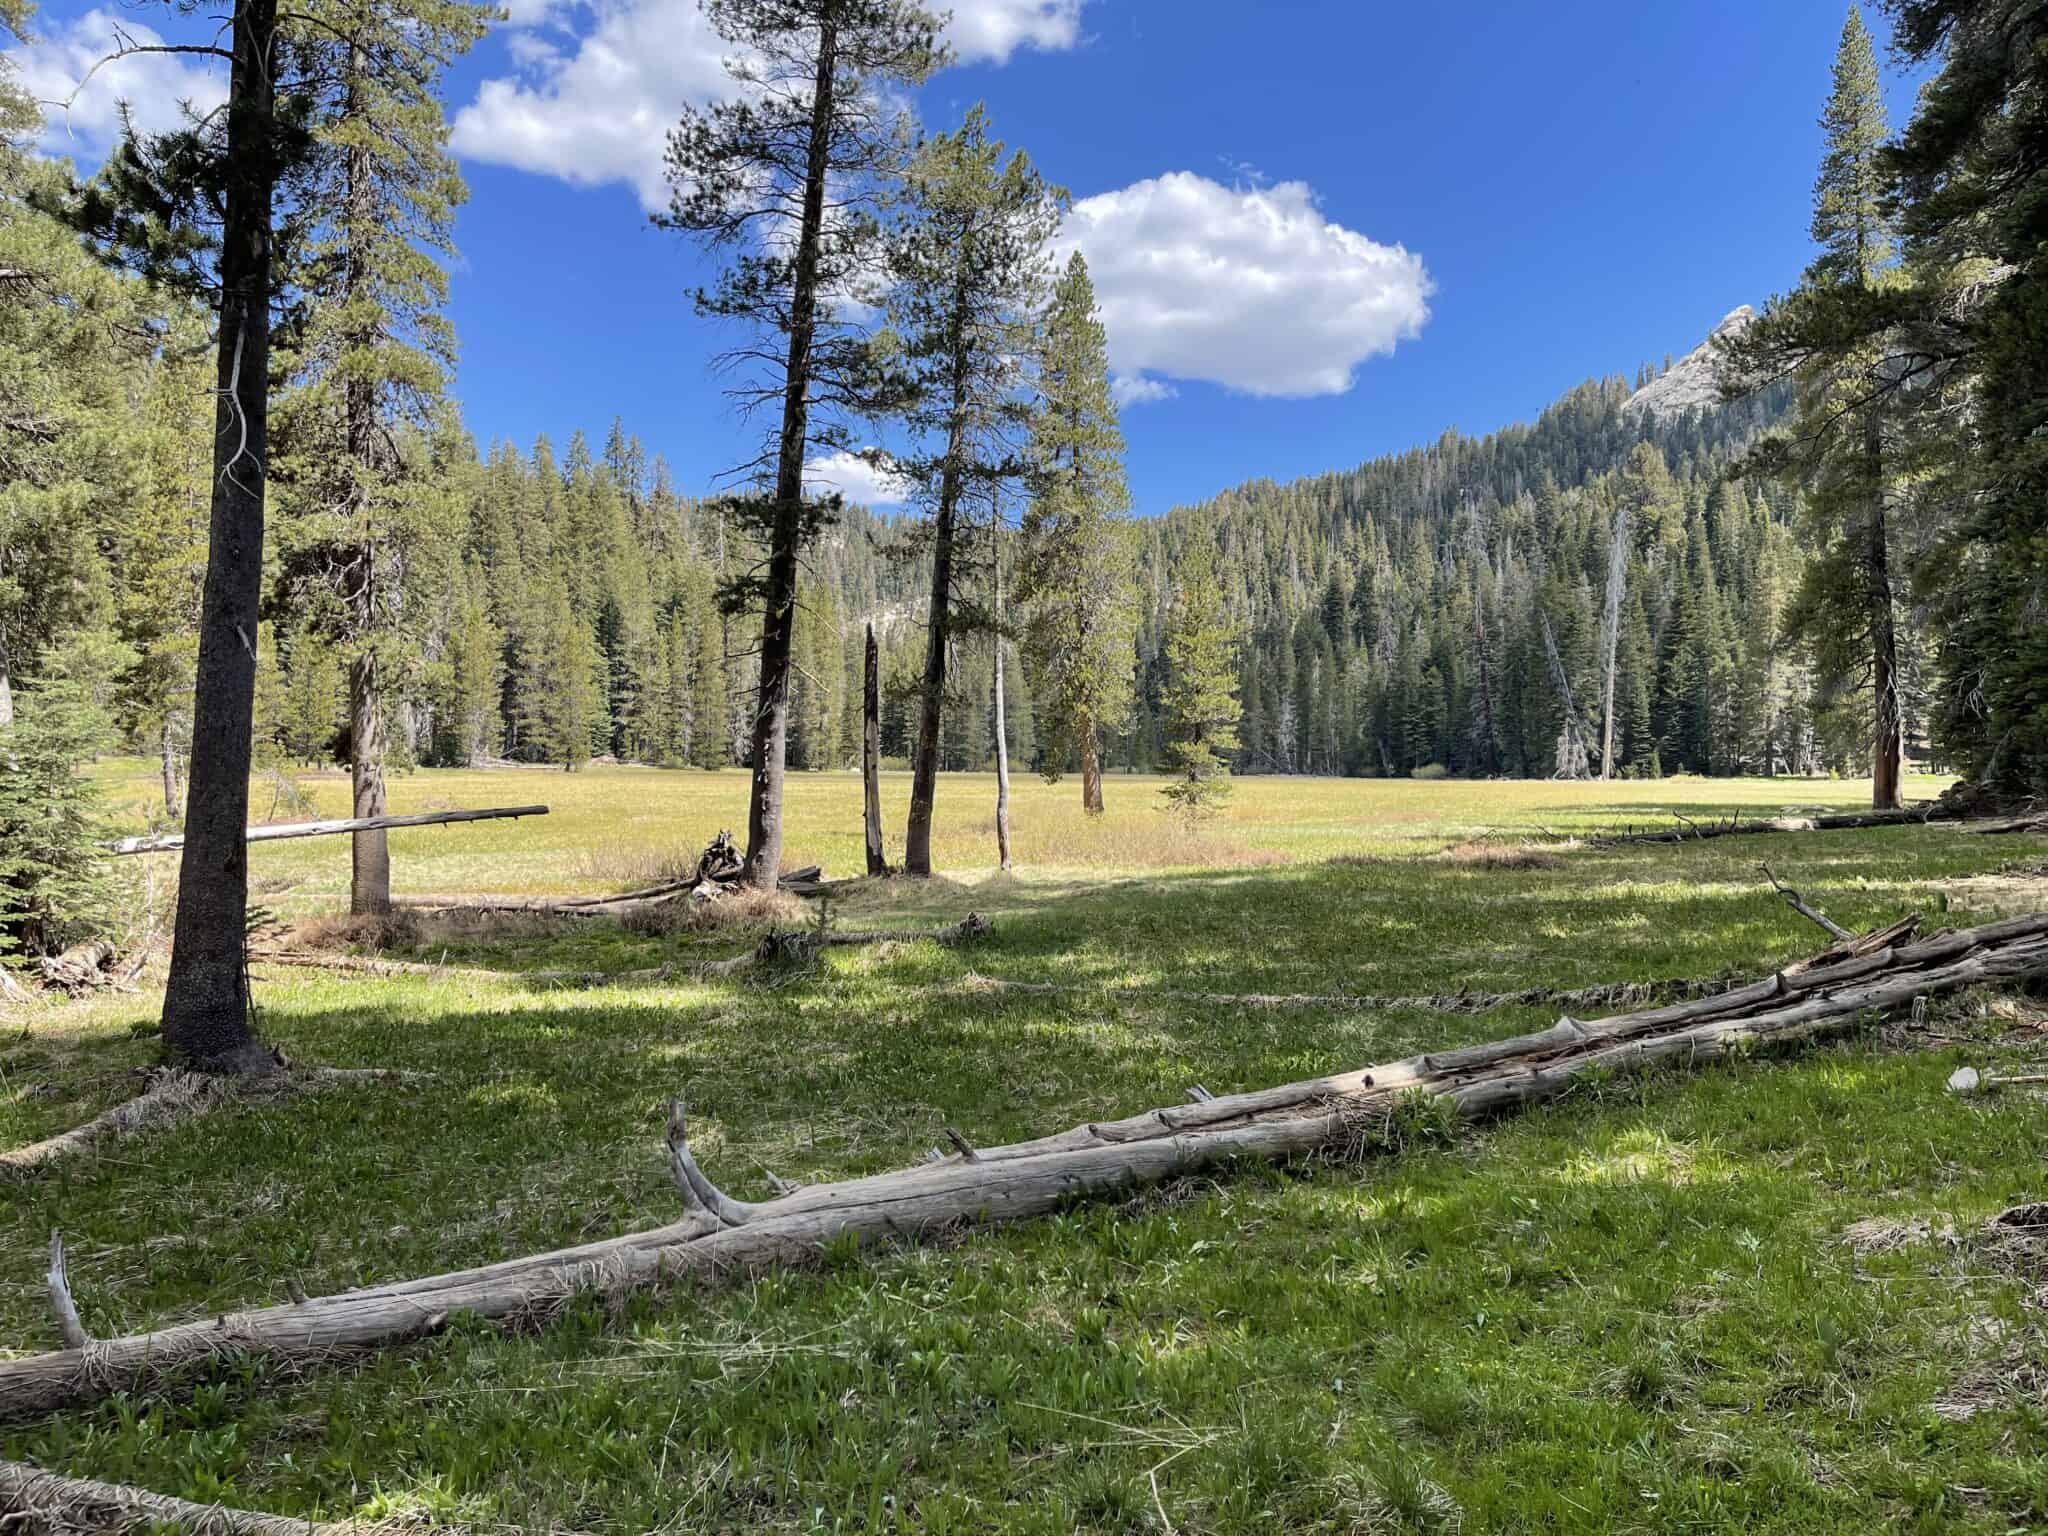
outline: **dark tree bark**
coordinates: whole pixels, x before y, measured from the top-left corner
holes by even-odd
[[[880,736],[878,647],[871,622],[866,628],[864,659],[862,760],[867,875],[871,877],[886,877],[890,872],[886,861],[882,829],[879,788]]]
[[[355,555],[352,626],[359,651],[350,668],[352,817],[373,818],[386,814],[385,762],[388,743],[374,635],[378,624],[379,551],[373,531],[365,523]],[[361,313],[369,275],[365,248],[377,210],[369,150],[357,141],[344,151],[344,194],[348,224],[348,247],[341,302]],[[382,917],[391,911],[387,831],[379,827],[352,835],[351,913]],[[378,450],[376,383],[359,367],[346,379],[344,401],[346,455],[359,474],[368,470]],[[361,46],[352,47],[345,121],[356,122],[364,115],[359,99],[367,63]],[[360,355],[369,355],[378,339],[373,325],[355,332],[349,343]],[[366,508],[357,505],[358,519],[366,519]],[[352,494],[361,501],[361,479]]]
[[[1102,773],[1096,723],[1092,719],[1082,722],[1079,732],[1079,754],[1084,814],[1101,815],[1104,809],[1102,785]]]
[[[808,445],[812,347],[815,338],[819,262],[834,108],[837,26],[828,19],[819,28],[804,195],[791,301],[782,426],[778,445],[775,513],[770,544],[760,652],[760,684],[752,735],[752,783],[744,880],[761,890],[776,889],[782,852],[782,818],[788,723],[788,701],[800,543],[803,529],[804,461]]]
[[[166,1051],[181,1063],[212,1071],[261,1071],[273,1062],[251,1030],[244,931],[247,881],[246,829],[267,462],[267,394],[272,207],[276,173],[274,76],[277,0],[237,0],[227,119],[228,166],[219,265],[218,387],[207,566],[203,595],[185,837],[163,1029]]]
[[[931,875],[930,840],[949,649],[956,511],[960,479],[959,464],[964,434],[962,420],[956,408],[934,521],[932,582],[927,629],[927,655],[920,691],[920,721],[913,762],[913,781],[906,837],[905,872],[920,877]]]
[[[1886,811],[1902,806],[1901,787],[1903,749],[1893,592],[1889,569],[1888,526],[1884,499],[1882,421],[1876,410],[1866,412],[1864,449],[1870,484],[1870,502],[1864,559],[1872,648],[1873,712],[1874,719],[1872,808]]]

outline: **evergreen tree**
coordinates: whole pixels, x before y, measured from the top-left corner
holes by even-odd
[[[0,727],[0,964],[12,953],[53,954],[96,931],[107,921],[113,900],[101,848],[97,786],[77,768],[112,742],[108,719],[92,702],[85,687],[73,679],[50,676],[26,693],[16,717]]]
[[[781,404],[778,432],[754,463],[760,491],[727,499],[722,508],[742,534],[765,545],[765,565],[726,587],[725,602],[735,610],[758,603],[763,617],[753,715],[746,879],[759,888],[774,889],[783,852],[781,811],[800,556],[836,508],[806,496],[804,469],[812,450],[843,451],[851,447],[845,424],[811,408],[819,396],[858,394],[869,370],[866,351],[837,295],[858,278],[868,260],[875,226],[869,211],[877,185],[897,169],[903,136],[884,92],[921,84],[941,61],[935,18],[910,0],[706,0],[706,16],[733,51],[726,62],[738,95],[705,109],[690,108],[668,141],[667,174],[674,191],[670,211],[656,221],[733,254],[718,286],[697,293],[699,313],[749,324],[765,341],[745,353],[763,372],[739,390],[746,401]],[[777,338],[787,345],[779,360],[770,349]]]
[[[1162,791],[1171,809],[1190,822],[1213,815],[1229,792],[1229,759],[1238,746],[1237,726],[1242,713],[1238,696],[1236,645],[1216,577],[1214,544],[1204,538],[1183,551],[1165,633],[1166,678],[1162,696],[1169,766],[1174,779]]]
[[[1035,321],[1045,296],[1045,251],[1065,206],[1064,193],[1044,183],[1021,152],[1005,157],[1003,144],[988,137],[986,114],[976,106],[957,133],[936,135],[923,145],[905,177],[906,221],[891,246],[893,354],[898,361],[903,415],[917,446],[899,464],[930,516],[931,580],[904,867],[911,876],[931,874],[930,835],[953,626],[963,577],[964,509],[971,504],[998,505],[1005,484],[1024,469],[1017,445],[1030,420],[1021,367],[1035,340]]]
[[[1134,554],[1123,516],[1130,503],[1122,463],[1124,445],[1108,380],[1107,344],[1085,260],[1076,251],[1057,283],[1045,317],[1040,358],[1042,407],[1033,429],[1033,493],[1023,520],[1016,599],[1026,609],[1025,656],[1038,687],[1042,772],[1056,782],[1072,756],[1079,758],[1084,811],[1101,812],[1101,734],[1122,727],[1131,710],[1135,627]]]
[[[1827,145],[1815,186],[1812,236],[1819,249],[1797,292],[1770,305],[1756,323],[1724,346],[1731,389],[1738,393],[1790,374],[1800,386],[1799,417],[1788,434],[1775,438],[1754,457],[1756,468],[1794,479],[1807,490],[1805,529],[1814,552],[1798,599],[1786,617],[1794,634],[1811,642],[1825,684],[1834,690],[1867,673],[1871,690],[1873,803],[1881,809],[1900,804],[1901,743],[1895,596],[1893,588],[1885,407],[1886,380],[1900,370],[1889,334],[1896,247],[1882,156],[1888,129],[1874,50],[1858,6],[1851,4],[1835,63],[1832,92],[1822,119]]]

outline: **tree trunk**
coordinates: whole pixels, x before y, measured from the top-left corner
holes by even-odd
[[[816,319],[818,275],[834,101],[837,23],[829,18],[820,25],[804,195],[792,284],[784,399],[759,661],[760,675],[752,737],[752,773],[744,879],[758,889],[773,890],[777,883],[783,843],[782,817],[788,725],[788,702],[802,517],[804,463],[808,446],[808,400]]]
[[[233,18],[233,52],[227,118],[227,183],[219,262],[220,284],[216,427],[185,839],[162,1032],[168,1054],[182,1063],[216,1071],[266,1071],[273,1058],[257,1043],[251,1027],[245,953],[247,861],[245,845],[267,464],[267,402],[272,201],[276,174],[273,67],[276,39],[276,0],[238,0]]]
[[[356,659],[351,670],[351,715],[353,819],[381,818],[387,813],[384,762],[386,754],[386,726],[375,650],[365,649]],[[357,915],[388,916],[391,906],[387,831],[380,827],[352,833],[351,913]]]
[[[178,778],[176,754],[170,713],[167,709],[160,730],[160,775],[166,816],[176,819],[181,815],[181,809],[178,796]]]
[[[879,787],[880,742],[878,649],[873,627],[870,622],[866,627],[864,658],[862,763],[867,874],[871,877],[886,877],[890,872],[886,860],[882,829]]]
[[[0,726],[12,725],[15,716],[8,650],[4,635],[0,635]]]
[[[1001,596],[999,570],[996,576],[995,598],[997,630],[994,640],[994,720],[997,788],[995,816],[1000,869],[1007,873],[1012,867],[1009,815],[1009,798],[1010,784],[1004,688],[1003,638],[1001,632]]]
[[[1901,805],[1902,733],[1898,684],[1895,609],[1889,567],[1887,512],[1884,499],[1882,422],[1877,410],[1866,412],[1864,446],[1870,501],[1864,556],[1867,600],[1872,646],[1874,704],[1873,783],[1872,804],[1875,809],[1892,809]]]
[[[359,366],[345,379],[345,440],[356,529],[351,625],[358,652],[351,665],[350,684],[353,818],[381,818],[386,812],[385,768],[387,732],[374,639],[379,620],[379,549],[364,488],[369,484],[377,451],[377,398],[375,382]],[[374,188],[366,147],[353,141],[345,149],[346,267],[342,301],[345,307],[360,308],[368,278],[367,245],[374,235]],[[382,827],[355,832],[352,838],[351,914],[383,917],[391,911],[388,836]],[[355,122],[363,116],[360,83],[367,67],[362,47],[352,46],[345,118]],[[361,358],[372,354],[379,340],[373,329],[362,328],[350,336],[350,346]]]
[[[930,841],[950,638],[950,613],[955,515],[959,482],[958,461],[963,435],[957,411],[949,442],[934,524],[932,583],[927,628],[927,655],[920,690],[920,724],[913,757],[913,780],[906,837],[905,873],[925,878],[931,874]]]
[[[1092,718],[1082,721],[1078,736],[1084,814],[1098,815],[1103,813],[1102,775],[1096,725]]]
[[[1614,735],[1619,631],[1623,593],[1626,579],[1626,553],[1630,519],[1626,505],[1617,510],[1612,536],[1603,628],[1604,669],[1601,780],[1609,782],[1613,777]]]

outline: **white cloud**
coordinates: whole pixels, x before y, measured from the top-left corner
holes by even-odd
[[[1077,202],[1063,228],[1061,244],[1086,256],[1100,303],[1120,402],[1141,403],[1166,397],[1166,380],[1200,380],[1256,396],[1299,397],[1340,393],[1349,388],[1359,364],[1420,333],[1433,287],[1421,259],[1398,245],[1383,245],[1325,218],[1308,186],[1299,182],[1228,187],[1192,173],[1175,172]]]
[[[508,46],[517,74],[488,80],[454,118],[452,142],[458,154],[587,185],[621,182],[633,187],[645,209],[658,212],[669,203],[661,168],[666,139],[686,103],[702,104],[719,98],[730,86],[721,62],[730,50],[706,22],[698,0],[587,0],[595,22],[572,42],[573,53],[521,31],[565,14],[565,0],[510,0]],[[947,35],[963,62],[1005,63],[1020,48],[1063,50],[1078,44],[1083,0],[956,0]]]
[[[197,55],[140,54],[124,57],[94,71],[94,66],[117,48],[116,28],[134,45],[159,45],[164,36],[130,18],[94,8],[66,24],[55,25],[37,42],[7,51],[29,93],[40,101],[47,123],[40,143],[47,152],[96,163],[113,145],[121,132],[120,108],[125,102],[140,130],[164,131],[184,122],[183,103],[203,113],[226,98],[226,63]]]
[[[866,459],[846,450],[839,450],[824,457],[807,462],[805,468],[806,491],[813,494],[837,490],[848,502],[872,507],[905,504],[913,494],[913,488],[905,478],[869,463]]]

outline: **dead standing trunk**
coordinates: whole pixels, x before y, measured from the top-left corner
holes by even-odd
[[[234,14],[231,76],[227,115],[227,182],[219,261],[220,297],[215,440],[186,825],[172,955],[162,1023],[166,1050],[178,1062],[217,1071],[262,1071],[274,1060],[255,1040],[250,1021],[244,928],[247,886],[246,828],[267,463],[267,394],[272,205],[276,172],[273,74],[277,25],[276,0],[238,0]]]
[[[782,424],[778,449],[775,506],[764,603],[759,686],[751,740],[752,774],[744,880],[760,890],[775,890],[782,856],[782,808],[786,763],[788,704],[800,539],[803,528],[804,462],[808,445],[808,416],[820,252],[833,117],[838,24],[828,19],[820,26],[809,131],[804,196],[792,285]]]
[[[1901,780],[1903,749],[1893,592],[1889,569],[1887,514],[1884,501],[1882,422],[1876,410],[1866,412],[1864,453],[1870,500],[1864,555],[1864,569],[1871,639],[1874,717],[1872,808],[1893,810],[1901,805]]]
[[[359,819],[383,817],[386,813],[384,762],[386,754],[386,728],[376,652],[367,648],[356,659],[351,670],[351,714],[353,817]],[[382,827],[352,833],[351,913],[357,915],[387,916],[391,910],[388,834]]]
[[[866,627],[864,654],[862,763],[867,874],[871,877],[886,877],[890,872],[886,861],[882,829],[879,787],[880,740],[878,647],[871,622]]]
[[[0,634],[0,726],[12,725],[15,715],[11,682],[8,649],[4,634]]]

